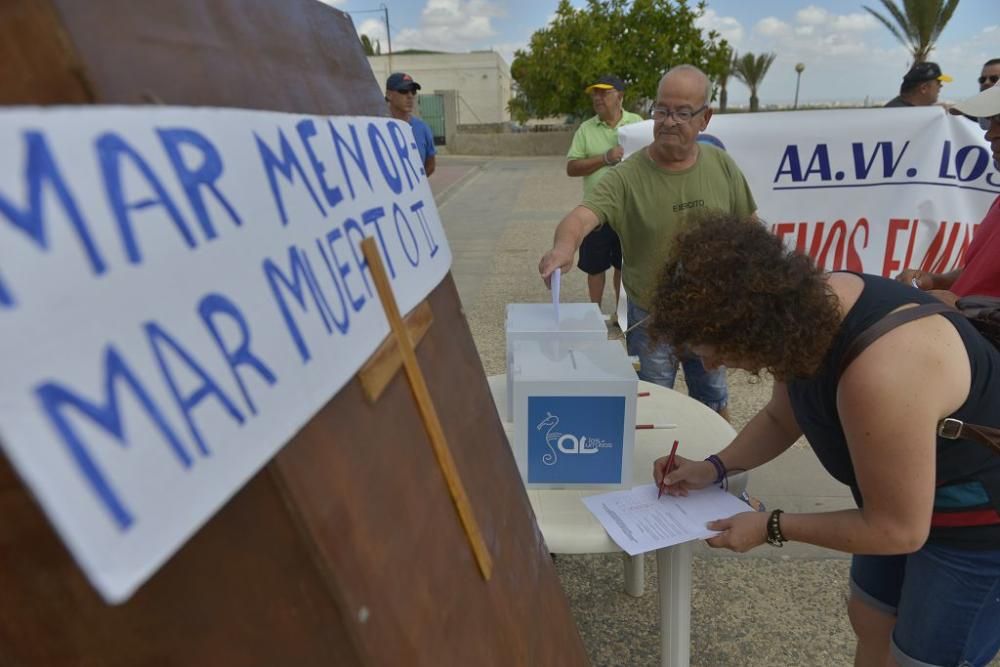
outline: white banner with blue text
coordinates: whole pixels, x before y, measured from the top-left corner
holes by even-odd
[[[953,116],[936,107],[715,114],[699,140],[718,145],[730,153],[746,176],[759,207],[759,216],[790,246],[810,254],[825,270],[850,270],[891,277],[907,267],[943,273],[963,265],[964,254],[980,221],[1000,191],[1000,172],[992,160],[990,148],[978,123],[961,116]],[[652,120],[620,128],[620,140],[629,155],[653,140]],[[697,201],[678,204],[696,209]]]
[[[0,443],[93,584],[109,602],[122,602],[261,468],[354,374],[389,332],[388,325],[359,245],[364,237],[374,237],[402,312],[412,309],[446,276],[452,259],[409,124],[385,118],[303,116],[268,112],[139,106],[0,110],[0,367]]]

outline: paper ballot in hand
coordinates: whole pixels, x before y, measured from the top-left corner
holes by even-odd
[[[560,292],[561,272],[561,268],[556,268],[551,275],[551,279],[550,283],[551,287],[551,294],[554,312],[555,321],[557,325],[557,329],[560,319],[559,312]]]
[[[583,498],[584,503],[600,522],[613,540],[630,556],[698,539],[702,539],[719,534],[706,528],[707,522],[751,510],[744,502],[716,487],[695,490],[683,497],[665,495],[658,499],[656,484],[649,484],[626,490],[596,495]]]

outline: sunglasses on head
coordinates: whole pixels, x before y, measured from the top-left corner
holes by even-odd
[[[977,81],[978,81],[979,85],[982,85],[988,81],[991,85],[995,85],[1000,79],[1000,75],[991,75],[989,76],[980,76]]]

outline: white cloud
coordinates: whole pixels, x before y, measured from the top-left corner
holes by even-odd
[[[780,37],[792,34],[791,26],[783,21],[775,17],[767,17],[757,22],[754,29],[758,33],[768,37]]]
[[[756,22],[744,41],[741,50],[756,53],[775,52],[777,56],[759,93],[765,103],[792,103],[797,82],[801,79],[800,102],[805,103],[822,100],[885,101],[896,94],[902,76],[912,58],[901,45],[893,44],[888,48],[881,48],[877,21],[866,13],[850,10],[838,14],[839,4],[828,3],[826,8],[818,5],[818,0],[804,0],[797,9],[790,9],[785,13],[768,16]],[[743,85],[735,83],[730,98],[731,103],[742,104]],[[797,63],[805,64],[805,70],[801,77],[794,71]]]
[[[720,16],[715,10],[708,8],[695,22],[696,26],[701,29],[706,31],[715,30],[732,45],[738,45],[743,38],[744,32],[742,24],[735,17]]]
[[[998,26],[990,26],[981,32],[963,38],[953,37],[946,33],[931,54],[931,60],[938,62],[943,72],[954,77],[954,82],[946,84],[942,92],[942,98],[951,101],[963,99],[978,92],[978,85],[975,80],[979,75],[981,67],[987,60],[998,57],[997,38]]]
[[[359,35],[367,35],[372,41],[379,40],[383,45],[383,50],[386,40],[386,31],[384,22],[380,19],[375,19],[369,18],[361,22],[357,27],[357,31]]]
[[[343,5],[347,0],[318,0],[322,3],[332,7],[337,7]]]
[[[780,58],[786,58],[793,61],[814,62],[830,57],[857,57],[861,63],[866,58],[873,58],[875,54],[873,47],[867,42],[863,33],[877,27],[877,22],[871,15],[859,13],[836,14],[815,5],[810,5],[795,12],[794,26],[773,16],[762,19],[755,25],[754,32],[767,39],[766,50],[778,52]]]
[[[991,25],[983,28],[982,31],[984,33],[991,33],[1000,29],[1000,26],[996,25]]]
[[[868,48],[867,44],[842,33],[831,33],[826,35],[819,41],[819,45],[822,52],[832,56],[863,55],[868,52]]]
[[[796,21],[801,24],[810,25],[819,25],[824,23],[829,17],[829,13],[824,9],[814,5],[810,5],[800,10],[796,14]]]
[[[803,26],[812,26],[818,28],[826,28],[838,31],[864,31],[878,27],[878,22],[871,14],[859,12],[841,15],[831,14],[828,10],[814,5],[810,5],[796,12],[795,18],[797,23]]]
[[[420,25],[413,27],[406,27],[399,31],[394,40],[394,50],[401,50],[410,48],[458,52],[467,50],[488,39],[496,34],[491,22],[493,18],[504,15],[501,9],[491,0],[429,0],[421,13]]]
[[[880,26],[874,16],[866,13],[852,13],[835,17],[831,27],[835,30],[846,31],[865,31],[874,29]]]
[[[508,66],[512,63],[515,51],[527,49],[527,41],[523,41],[517,42],[513,41],[509,42],[498,43],[490,45],[490,48],[500,54],[504,61]]]

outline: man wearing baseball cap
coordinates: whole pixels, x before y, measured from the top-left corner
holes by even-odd
[[[929,106],[937,103],[943,83],[953,81],[952,77],[942,73],[938,64],[933,62],[918,62],[913,65],[903,78],[898,96],[887,103],[885,107]]]
[[[655,290],[659,272],[674,246],[676,235],[698,216],[717,212],[743,219],[754,216],[757,206],[744,175],[728,152],[697,140],[712,119],[711,99],[712,84],[708,76],[695,65],[679,64],[661,77],[651,111],[653,141],[606,173],[580,205],[568,213],[556,227],[551,249],[539,260],[540,278],[549,286],[556,268],[565,273],[575,265],[576,253],[589,232],[608,225],[619,234],[624,257],[622,284],[628,297],[628,325],[626,344],[629,354],[640,358],[639,378],[673,389],[680,365],[683,369],[689,395],[729,419],[727,372],[722,366],[710,367],[689,349],[675,349],[666,342],[654,340],[645,325],[655,304]]]
[[[583,192],[585,199],[608,170],[620,162],[624,152],[618,141],[618,127],[642,121],[641,116],[623,109],[624,82],[618,76],[606,75],[586,87],[585,91],[590,97],[596,115],[582,123],[575,133],[567,157],[567,175],[571,177],[583,177]],[[606,281],[605,276],[607,269],[614,267],[613,282],[616,305],[621,281],[622,252],[619,237],[609,225],[604,225],[586,236],[580,248],[578,267],[587,275],[588,291],[591,301],[601,306]]]
[[[411,126],[416,142],[417,147],[426,176],[430,176],[435,170],[435,160],[436,150],[434,146],[433,133],[427,124],[413,114],[417,92],[422,88],[408,73],[396,72],[390,75],[386,81],[386,94],[385,98],[388,103],[390,115],[394,118],[406,122]]]
[[[925,290],[948,290],[958,297],[974,295],[1000,296],[1000,195],[994,201],[975,233],[974,237],[965,254],[965,267],[951,272],[942,274],[907,269],[898,275],[897,280],[914,284]],[[1000,83],[985,90],[978,95],[952,106],[950,110],[952,114],[960,114],[977,119],[991,145],[995,169],[1000,173]]]

